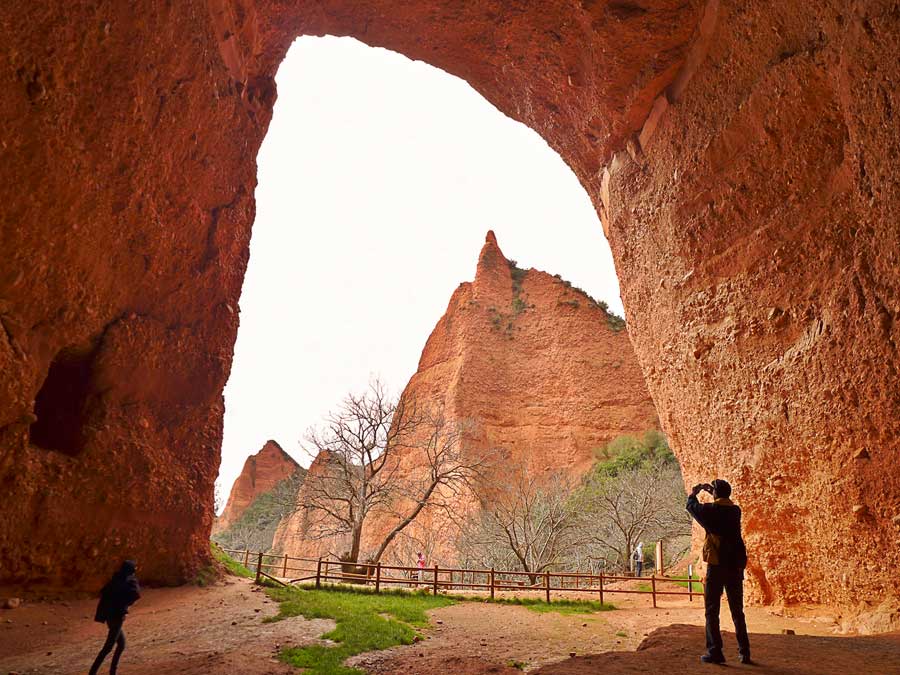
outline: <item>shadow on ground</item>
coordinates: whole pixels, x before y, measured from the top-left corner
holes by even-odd
[[[738,663],[734,634],[723,634],[728,662],[725,666],[701,664],[698,659],[706,644],[702,627],[677,624],[656,629],[645,639],[635,652],[612,652],[576,657],[532,671],[537,675],[612,675],[638,673],[692,673],[751,672],[760,675],[853,675],[864,673],[883,675],[900,675],[900,633],[858,637],[837,637],[794,635],[751,634],[751,643],[756,666],[746,666]]]

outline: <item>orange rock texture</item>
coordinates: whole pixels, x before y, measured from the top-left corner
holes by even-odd
[[[473,426],[465,439],[464,452],[474,457],[496,449],[515,466],[527,461],[532,471],[562,470],[576,480],[595,462],[595,451],[619,435],[659,428],[657,416],[624,326],[581,291],[545,272],[515,268],[503,254],[492,231],[488,233],[478,260],[475,281],[460,284],[424,347],[418,368],[402,394],[404,399],[425,410],[442,409],[450,420],[469,421]],[[315,557],[325,550],[341,552],[339,540],[312,541],[303,536],[309,525],[309,515],[301,511],[281,523],[275,546],[292,555]],[[453,536],[439,513],[425,511],[417,527],[410,526],[429,553],[442,555],[444,564],[455,562]],[[373,514],[363,541],[363,555],[373,551],[396,521],[386,514]],[[400,458],[401,473],[423,465],[413,449]],[[409,551],[394,558],[413,560]]]
[[[402,395],[426,405],[442,405],[452,419],[474,421],[474,430],[467,441],[475,448],[503,448],[515,460],[527,454],[535,470],[562,469],[579,478],[595,461],[594,451],[619,435],[658,428],[657,416],[624,326],[613,328],[614,319],[583,292],[543,271],[514,269],[499,247],[493,232],[489,232],[479,258],[474,282],[461,284],[453,294],[447,309],[427,341],[416,371]]]
[[[762,599],[873,603],[900,595],[900,483],[895,470],[900,440],[900,276],[899,93],[900,20],[894,3],[879,0],[800,2],[796,0],[596,0],[513,3],[498,0],[397,2],[393,0],[195,0],[89,4],[8,0],[1,4],[0,117],[0,484],[5,497],[0,525],[0,582],[93,587],[106,575],[105,559],[139,557],[145,578],[163,582],[183,581],[205,562],[222,428],[222,398],[238,323],[237,306],[254,212],[255,159],[276,95],[273,77],[290,43],[299,35],[347,35],[421,59],[466,79],[502,111],[534,128],[562,155],[594,200],[617,262],[630,333],[662,420],[690,482],[719,474],[732,480],[745,509],[754,588]]]
[[[232,486],[226,505],[221,514],[214,522],[213,533],[220,532],[239,520],[241,516],[257,497],[273,490],[278,483],[291,477],[300,466],[293,458],[289,456],[275,440],[268,440],[257,453],[248,457],[239,475]]]
[[[610,201],[606,226],[616,259],[631,335],[666,430],[689,482],[721,476],[731,481],[743,510],[754,599],[770,602],[835,602],[864,608],[886,603],[897,620],[900,554],[900,327],[900,17],[896,4],[721,2],[706,57],[680,100],[669,107],[640,155],[616,154],[609,173]]]

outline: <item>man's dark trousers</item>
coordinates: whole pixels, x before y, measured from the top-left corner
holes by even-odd
[[[90,673],[92,675],[96,674],[114,645],[117,646],[111,662],[110,675],[116,675],[119,660],[126,645],[125,635],[122,629],[125,616],[124,616],[111,618],[107,620],[108,634],[106,641],[97,656],[91,668]]]
[[[707,652],[713,656],[721,656],[723,647],[719,619],[722,591],[727,593],[728,602],[735,627],[740,656],[750,657],[750,647],[743,607],[743,569],[716,565],[708,565],[704,596],[705,606]]]

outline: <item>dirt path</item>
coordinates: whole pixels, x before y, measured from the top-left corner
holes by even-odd
[[[692,602],[682,598],[661,600],[659,609],[653,609],[650,597],[634,595],[613,595],[610,600],[618,607],[614,611],[583,615],[567,615],[556,613],[537,613],[524,607],[475,603],[464,603],[432,611],[432,627],[425,631],[426,639],[418,644],[355,657],[349,662],[373,675],[481,675],[489,673],[511,674],[532,671],[562,661],[568,664],[570,655],[580,656],[612,651],[633,653],[655,629],[675,623],[696,625],[701,641],[692,640],[686,652],[687,661],[693,664],[704,650],[702,598],[698,597]],[[747,615],[751,633],[781,634],[781,630],[793,630],[797,635],[832,636],[838,625],[828,617],[806,618],[789,618],[778,616],[760,608],[748,608]],[[637,670],[583,670],[576,673],[621,672],[645,672],[643,665],[637,663]],[[723,608],[722,627],[726,632],[734,630],[725,604]],[[725,650],[732,655],[736,651],[732,637]],[[693,672],[665,668],[657,672]],[[564,669],[549,672],[568,675],[571,671]]]
[[[593,675],[597,673],[709,673],[697,662],[704,645],[702,600],[667,599],[655,611],[646,596],[614,596],[615,611],[584,615],[535,612],[523,607],[471,601],[432,611],[432,625],[418,644],[357,656],[350,662],[374,675],[514,675],[524,670],[542,675]],[[225,583],[204,589],[188,587],[147,591],[125,622],[129,643],[122,662],[122,671],[134,675],[286,675],[299,673],[274,658],[280,646],[308,644],[333,627],[332,621],[295,618],[265,625],[261,620],[276,613],[277,605],[245,580],[230,579]],[[827,618],[785,618],[755,607],[748,609],[748,621],[756,658],[763,664],[752,671],[761,675],[847,675],[864,672],[882,675],[900,675],[900,636],[835,637],[836,624]],[[66,603],[28,603],[16,610],[0,611],[0,673],[71,675],[85,673],[105,636],[104,627],[92,621],[94,600]],[[736,667],[733,635],[726,635],[726,653]],[[733,629],[725,611],[722,623],[725,632]],[[795,635],[781,634],[789,628]]]
[[[279,675],[298,672],[274,659],[280,645],[310,643],[335,625],[329,620],[307,620],[299,617],[268,624],[261,620],[277,613],[277,605],[245,580],[229,578],[227,582],[207,588],[188,587],[147,590],[128,616],[125,626],[128,643],[119,668],[130,675],[161,675],[171,673],[186,675],[240,674],[245,675]],[[84,600],[70,603],[28,603],[15,610],[0,611],[0,673],[62,675],[85,674],[106,636],[105,627],[92,621],[96,601]]]

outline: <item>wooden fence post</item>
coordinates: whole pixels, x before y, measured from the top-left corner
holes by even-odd
[[[602,605],[604,601],[603,582],[603,576],[602,569],[599,575],[599,593],[600,601],[601,605]]]
[[[243,564],[244,567],[247,568],[249,564],[249,549],[246,549]]]
[[[286,578],[287,576],[288,556],[287,552],[286,554],[285,552],[284,558],[283,573],[283,577]]]
[[[438,592],[438,573],[439,569],[437,564],[435,564],[434,568],[433,591],[433,595],[437,596]]]
[[[380,592],[381,574],[381,564],[380,560],[377,564],[376,569],[375,590],[376,594]]]
[[[651,578],[653,604],[654,609],[657,607],[656,588],[656,576],[655,571]]]
[[[493,600],[495,596],[495,571],[493,566],[490,571],[490,599]]]
[[[693,583],[692,578],[692,564],[688,566],[689,596],[689,601],[693,601],[693,594],[692,587]]]
[[[255,583],[260,585],[260,581],[262,572],[261,568],[263,559],[263,552],[260,550],[258,557],[256,574]]]
[[[321,577],[322,563],[322,559],[320,556],[317,563],[316,578],[315,586],[317,589],[321,588]]]
[[[549,605],[550,601],[550,574],[548,570],[545,574],[545,585],[546,601]]]

